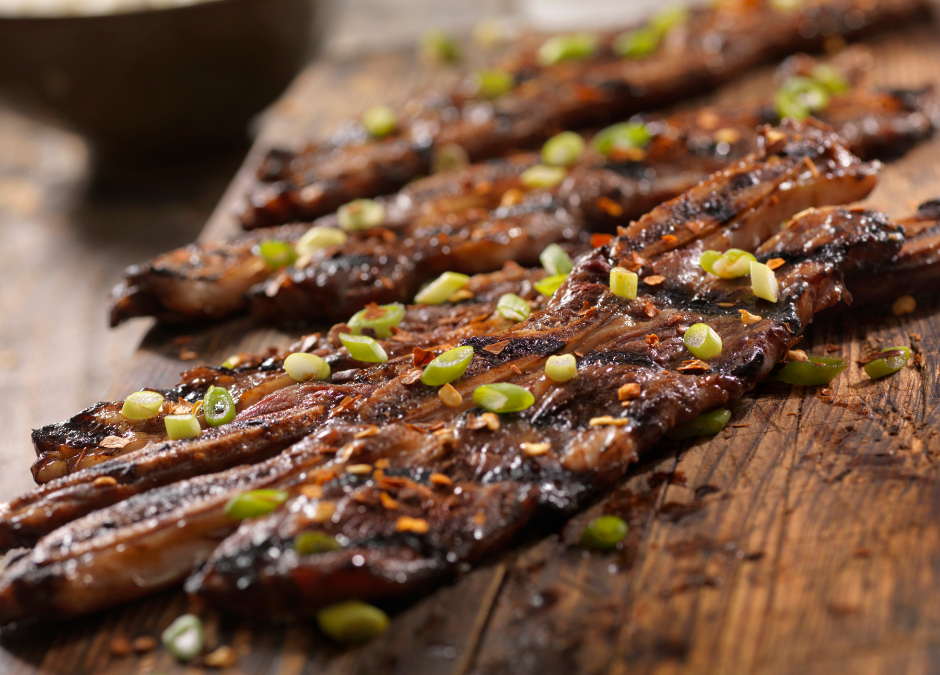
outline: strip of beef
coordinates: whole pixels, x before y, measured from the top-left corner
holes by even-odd
[[[64,422],[45,426],[32,432],[38,458],[31,468],[35,481],[40,484],[142,448],[166,442],[165,415],[191,411],[191,404],[202,398],[210,385],[226,388],[234,400],[238,414],[248,410],[270,393],[297,384],[283,369],[283,359],[292,352],[308,352],[323,357],[331,367],[334,382],[342,382],[365,364],[350,357],[336,335],[340,330],[349,331],[341,325],[327,335],[316,333],[305,337],[282,352],[274,350],[264,357],[245,354],[235,356],[241,361],[232,367],[201,366],[182,373],[182,381],[171,390],[160,390],[166,400],[158,416],[144,420],[130,420],[121,414],[123,401],[97,403]],[[466,337],[487,335],[504,329],[513,323],[496,313],[496,304],[503,293],[515,293],[537,308],[546,300],[532,285],[547,274],[542,270],[524,268],[509,262],[502,271],[473,276],[464,290],[465,300],[457,304],[409,306],[393,337],[380,341],[389,357],[412,354],[416,348],[425,349],[438,345],[458,342]],[[208,427],[201,412],[198,417],[204,430]]]
[[[270,317],[308,320],[325,315],[332,320],[343,320],[367,302],[409,301],[419,284],[444,270],[472,273],[495,268],[508,258],[525,264],[534,261],[550,237],[525,238],[527,224],[560,215],[563,227],[552,229],[553,237],[577,250],[585,243],[584,230],[610,232],[755,150],[759,125],[777,119],[774,107],[765,101],[738,107],[710,107],[665,118],[647,118],[647,128],[657,135],[651,144],[628,159],[609,161],[590,150],[563,185],[550,189],[527,189],[518,178],[522,170],[539,161],[537,155],[523,155],[417,181],[394,197],[380,200],[389,215],[380,231],[354,234],[347,245],[325,249],[288,269],[274,272],[253,252],[260,241],[272,238],[295,242],[309,226],[291,225],[265,229],[228,241],[197,244],[165,254],[146,264],[132,267],[112,295],[112,324],[133,316],[152,314],[164,320],[219,319],[248,306],[248,289],[258,281],[269,280],[254,292],[254,303],[260,314]],[[939,105],[932,89],[915,92],[884,92],[857,90],[834,98],[827,109],[817,114],[867,157],[890,157],[932,133]],[[319,219],[314,225],[337,227],[335,214]]]
[[[541,66],[535,44],[501,65],[512,75],[517,86],[493,100],[479,100],[466,96],[466,85],[453,92],[431,92],[416,98],[400,112],[396,132],[382,139],[370,139],[359,123],[345,124],[331,141],[308,145],[300,154],[276,149],[262,164],[259,175],[268,182],[249,196],[241,217],[246,229],[321,216],[356,198],[391,193],[411,179],[428,173],[437,152],[446,147],[458,146],[475,162],[539,144],[557,131],[610,123],[715,88],[755,65],[801,50],[820,49],[832,36],[857,37],[925,14],[928,4],[923,0],[818,0],[783,10],[767,0],[756,2],[731,2],[691,10],[688,21],[670,30],[658,50],[644,59],[623,59],[612,50],[617,33],[598,35],[599,47],[593,57]]]
[[[164,505],[174,490],[167,487],[115,506],[102,518],[116,523],[115,540],[149,551],[156,545],[175,561],[167,574],[181,574],[180,558],[194,563],[210,548],[200,533],[204,523],[213,523],[226,499],[244,489],[304,483],[301,493],[319,502],[304,511],[314,523],[340,512],[340,523],[348,514],[320,492],[359,484],[362,464],[390,468],[379,484],[406,515],[416,495],[427,503],[424,483],[467,482],[474,525],[481,533],[467,560],[492,549],[525,523],[533,508],[557,498],[559,507],[577,507],[573,496],[596,488],[568,480],[572,474],[583,475],[598,458],[585,449],[622,431],[642,443],[652,443],[667,426],[694,416],[701,407],[740,393],[769,369],[813,310],[838,300],[841,268],[860,257],[892,254],[899,244],[898,229],[882,221],[864,229],[849,222],[855,212],[845,211],[847,224],[819,236],[817,220],[805,215],[806,225],[794,225],[760,250],[762,258],[785,256],[792,262],[779,273],[787,299],[776,306],[757,301],[742,281],[720,281],[701,272],[694,249],[680,249],[691,231],[712,238],[727,230],[742,240],[763,239],[802,204],[779,196],[789,188],[774,184],[771,190],[756,191],[754,185],[785,157],[801,156],[807,145],[831,138],[812,128],[788,130],[789,136],[771,130],[769,145],[784,145],[715,177],[708,186],[654,211],[637,233],[651,228],[670,237],[648,243],[634,232],[597,251],[583,261],[546,308],[518,326],[496,336],[468,338],[477,355],[466,374],[455,383],[465,402],[456,409],[445,407],[435,391],[410,376],[415,370],[410,358],[401,358],[360,371],[356,379],[363,395],[356,406],[347,406],[311,438],[287,452],[313,458],[298,474],[296,465],[285,467],[277,484],[268,472],[254,481],[255,466],[236,469],[217,479],[222,493],[202,497],[197,489],[174,493],[195,495],[178,508]],[[88,522],[73,522],[51,536],[37,550],[44,551],[8,572],[0,583],[0,616],[9,622],[28,610],[31,616],[60,616],[128,597],[165,582],[162,566],[111,577],[89,598],[79,578],[65,572],[78,564],[89,573],[122,558],[123,552],[87,534]],[[471,414],[471,392],[477,385],[497,381],[512,381],[529,387],[538,403],[521,417],[504,417],[497,430],[488,430],[494,420]],[[679,326],[701,319],[711,322],[724,338],[727,352],[711,374],[697,375],[681,364],[685,358]],[[555,492],[545,473],[534,487],[502,481],[520,472],[528,476],[529,466],[519,453],[520,443],[549,444],[559,452],[565,438],[586,440],[567,456]],[[634,302],[613,297],[605,284],[611,263],[628,265],[655,256],[651,266],[679,281],[653,287]],[[566,386],[555,386],[541,374],[546,356],[561,350],[580,354],[579,377]],[[123,511],[144,508],[148,499],[154,499],[154,513],[189,524],[191,512],[195,530],[167,539],[163,516],[155,518],[152,528],[137,528]],[[630,408],[630,428],[603,413],[624,414],[616,390],[626,381],[642,382],[644,394]],[[811,202],[826,179],[808,170],[792,179]],[[757,327],[744,327],[726,301],[767,314]],[[633,454],[610,451],[610,477],[622,470]],[[372,598],[376,583],[360,574],[362,594]],[[474,443],[473,452],[454,453],[455,443]],[[439,575],[437,563],[413,566]],[[364,501],[363,513],[370,513],[372,497],[391,503],[373,495]],[[646,337],[653,330],[659,337],[653,347]],[[272,408],[287,391],[269,397]],[[635,441],[624,438],[617,446],[622,450]],[[499,445],[512,438],[511,453]],[[445,477],[429,477],[433,467]],[[504,527],[500,516],[512,515]]]

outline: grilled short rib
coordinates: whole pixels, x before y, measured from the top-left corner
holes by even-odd
[[[287,587],[299,586],[301,596],[314,603],[330,601],[315,580],[353,581],[362,597],[380,597],[443,573],[455,563],[499,548],[533,515],[550,508],[568,512],[613,481],[670,426],[742,394],[769,371],[814,312],[840,300],[842,273],[856,262],[894,255],[900,245],[902,231],[878,214],[846,209],[807,213],[757,249],[760,258],[782,257],[788,263],[778,272],[783,296],[776,306],[753,298],[746,280],[723,281],[705,274],[698,265],[698,241],[762,242],[808,200],[781,198],[784,188],[774,181],[761,191],[759,178],[783,172],[809,196],[828,184],[820,171],[797,172],[787,162],[828,137],[812,127],[786,128],[785,133],[769,129],[766,153],[719,174],[702,186],[653,211],[625,234],[583,260],[545,308],[502,334],[467,338],[477,357],[456,385],[465,402],[457,409],[445,407],[434,390],[415,380],[413,360],[403,357],[359,371],[347,387],[359,387],[353,404],[334,406],[331,420],[278,458],[151,491],[67,525],[43,539],[36,551],[0,577],[0,618],[66,616],[134,597],[177,580],[212,548],[224,501],[242,490],[279,485],[299,494],[303,528],[334,515],[347,550],[316,560],[290,554],[292,540],[277,535],[266,541],[272,551],[284,549],[284,567],[259,568],[262,554],[253,549],[233,565],[231,551],[242,550],[248,534],[241,532],[220,548],[206,574],[193,581],[191,588],[227,606],[232,586],[245,587],[245,606],[274,614],[297,609],[280,595]],[[472,407],[470,392],[479,384],[508,380],[526,386],[536,395],[536,405],[521,415],[504,416],[496,429]],[[680,331],[695,321],[709,321],[724,339],[724,354],[704,368],[688,362]],[[661,284],[646,283],[637,301],[615,298],[606,286],[609,269],[614,263],[636,268],[645,279],[654,271],[667,279]],[[542,369],[548,354],[577,352],[580,376],[564,386],[546,381]],[[118,572],[88,588],[69,569],[96,570],[96,562]],[[298,526],[297,518],[276,516],[245,527],[289,532]],[[159,551],[173,562],[134,566],[132,550]],[[268,398],[292,397],[278,409],[282,415],[308,406],[291,387]],[[640,384],[642,395],[623,407],[616,391],[627,381]],[[745,308],[764,317],[758,325],[743,325],[736,310]],[[345,494],[346,487],[362,499],[363,515],[357,518]],[[351,464],[385,467],[383,475],[346,471]],[[522,450],[522,443],[548,444],[545,454]],[[168,524],[182,521],[186,531],[168,537]],[[397,516],[413,514],[409,532],[403,531]],[[377,486],[397,505],[390,514]],[[139,524],[136,513],[153,513],[150,524]],[[361,551],[368,564],[359,570],[355,551]],[[263,587],[271,598],[263,603],[257,595]],[[32,507],[38,515],[44,502],[37,498]],[[70,477],[99,471],[103,464]],[[413,536],[426,524],[427,535]]]
[[[518,149],[534,147],[558,131],[607,124],[712,89],[756,65],[802,50],[817,50],[835,36],[850,38],[880,30],[926,13],[926,0],[819,0],[784,10],[775,8],[768,0],[733,2],[691,10],[688,21],[669,31],[658,51],[642,59],[624,59],[614,53],[612,45],[620,31],[599,36],[599,48],[593,57],[546,66],[539,63],[536,44],[507,59],[501,66],[513,76],[517,87],[491,101],[468,97],[466,83],[453,92],[429,92],[416,98],[400,112],[396,132],[385,138],[371,140],[358,122],[347,122],[330,141],[309,144],[300,152],[275,150],[262,162],[258,177],[267,182],[249,195],[241,216],[244,227],[252,228],[316,217],[330,212],[353,199],[390,193],[431,169],[435,154],[449,146],[460,146],[474,163]]]
[[[305,321],[323,317],[340,322],[369,302],[409,301],[420,283],[445,270],[473,273],[497,268],[507,259],[533,264],[546,242],[556,239],[577,250],[586,242],[585,231],[612,231],[754,151],[760,124],[777,119],[773,106],[765,102],[730,108],[709,107],[663,119],[648,118],[648,127],[658,133],[642,159],[609,162],[590,152],[561,187],[545,190],[524,188],[518,174],[539,160],[536,155],[521,155],[417,181],[392,197],[381,200],[389,217],[378,231],[355,234],[345,246],[328,248],[292,267],[275,273],[252,251],[260,241],[273,238],[295,243],[310,225],[290,225],[259,230],[233,240],[197,244],[162,255],[148,263],[131,267],[112,295],[112,325],[133,316],[151,314],[165,320],[221,319],[248,306],[248,288],[263,281],[252,294],[255,310],[264,317]],[[835,97],[820,117],[865,154],[865,158],[890,157],[931,134],[938,115],[937,98],[931,89],[913,92],[882,92],[859,90]],[[337,227],[335,214],[318,219],[313,225]],[[557,228],[544,226],[548,217],[558,218]],[[540,234],[532,239],[525,236],[529,226]]]

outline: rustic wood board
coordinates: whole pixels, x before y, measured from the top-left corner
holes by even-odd
[[[940,673],[940,411],[940,301],[923,299],[917,313],[898,319],[881,309],[834,313],[818,318],[803,345],[821,353],[830,345],[854,360],[864,355],[867,341],[913,345],[923,363],[884,381],[871,382],[854,366],[835,382],[831,398],[814,389],[769,384],[734,405],[733,424],[713,439],[665,444],[625,479],[616,492],[560,530],[533,537],[517,549],[416,600],[396,607],[389,632],[356,651],[337,649],[307,625],[260,626],[207,613],[212,642],[233,645],[240,656],[237,673],[515,673],[762,673]],[[181,593],[169,593],[60,625],[21,628],[0,633],[0,673],[195,673],[201,670],[177,665],[162,649],[137,657],[112,657],[108,646],[114,636],[156,635],[188,606]],[[414,87],[456,76],[416,66],[409,55],[392,55],[364,62],[313,64],[266,121],[253,156],[271,144],[327,129],[333,122],[374,102],[399,100]],[[925,27],[874,42],[873,82],[893,86],[940,84],[940,41]],[[898,216],[908,212],[920,201],[940,195],[940,137],[887,167],[871,202]],[[181,331],[154,328],[113,393],[117,398],[143,385],[168,386],[188,364],[179,361]],[[220,362],[229,353],[285,344],[292,336],[258,328],[243,320],[195,332],[187,346],[208,362]],[[623,550],[607,555],[587,554],[574,544],[585,520],[600,512],[620,513],[632,526]],[[230,209],[250,178],[243,168],[203,234],[208,237],[235,231]],[[715,94],[710,100],[733,101],[767,94],[772,88],[769,68]]]

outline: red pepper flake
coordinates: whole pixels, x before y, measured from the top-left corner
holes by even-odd
[[[382,506],[387,510],[393,510],[398,509],[399,503],[386,492],[382,490],[379,495]]]
[[[483,511],[477,511],[474,515],[472,519],[475,525],[479,526],[483,526],[486,522],[487,518]]]
[[[732,424],[731,426],[734,428],[743,428],[748,427],[751,425],[748,423],[742,423],[738,424]]]
[[[623,215],[623,209],[621,205],[605,196],[602,196],[597,199],[596,204],[599,208],[611,217],[618,217]]]
[[[423,519],[406,516],[400,516],[396,523],[396,530],[400,532],[410,532],[418,534],[423,534],[427,533],[429,529],[429,525],[427,521]]]
[[[484,347],[483,350],[495,355],[499,355],[506,347],[510,342],[510,340],[504,340],[488,346]]]
[[[645,284],[650,285],[659,285],[665,281],[665,277],[658,275],[652,275],[644,278],[643,280]]]
[[[582,353],[578,351],[575,351],[573,352],[577,357],[582,358],[583,358],[583,354]]]
[[[593,248],[598,248],[608,243],[613,239],[613,235],[600,233],[595,233],[591,235],[590,243]]]
[[[655,347],[660,341],[656,334],[650,334],[645,337],[646,343],[651,347]]]
[[[836,352],[844,350],[843,349],[843,347],[835,344],[828,344],[826,347],[826,353],[832,353]]]
[[[661,237],[662,241],[667,244],[672,244],[677,243],[678,239],[675,235],[671,234],[666,234]]]
[[[683,361],[682,365],[676,370],[683,372],[689,372],[696,371],[707,372],[711,370],[710,366],[702,360],[696,359]]]
[[[421,369],[413,369],[401,377],[401,382],[405,385],[412,385],[416,383],[422,378],[423,372]]]
[[[487,195],[492,191],[493,187],[493,183],[485,180],[474,186],[474,193],[481,195]]]
[[[774,270],[784,265],[785,264],[785,260],[781,258],[774,258],[769,260],[768,260],[766,264],[769,269]]]
[[[354,439],[360,439],[375,436],[379,434],[379,429],[376,425],[371,425],[371,426],[354,434]]]
[[[647,301],[643,307],[643,312],[650,318],[654,317],[660,313],[659,309],[655,307],[651,301]]]
[[[332,412],[334,416],[342,413],[352,407],[355,401],[355,398],[351,396],[347,396],[342,399],[340,403]]]
[[[421,368],[427,365],[435,358],[433,352],[429,350],[426,350],[420,347],[415,347],[413,351],[413,366],[416,368]]]
[[[827,388],[825,388],[821,390],[820,395],[823,397],[832,397],[833,393],[831,389]]]
[[[618,400],[623,401],[629,401],[638,398],[641,394],[641,388],[639,384],[634,382],[623,384],[618,390]]]
[[[388,310],[384,308],[380,308],[374,301],[365,307],[365,311],[364,318],[370,320],[383,318],[387,314]]]
[[[441,473],[435,472],[430,474],[429,479],[430,483],[441,486],[449,486],[453,484],[452,479]]]
[[[921,334],[917,333],[910,333],[910,338],[915,341],[920,341],[923,339],[922,338]]]

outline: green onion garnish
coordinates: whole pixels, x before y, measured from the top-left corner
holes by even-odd
[[[626,122],[613,125],[604,129],[595,136],[592,142],[598,152],[608,158],[616,158],[621,154],[631,150],[645,147],[654,138],[645,125],[640,122]]]
[[[377,105],[366,110],[363,114],[361,119],[363,126],[369,135],[376,138],[384,137],[391,134],[396,130],[397,118],[395,111],[390,107],[386,105]]]
[[[298,257],[296,252],[291,244],[287,242],[279,240],[265,240],[260,243],[258,247],[259,254],[269,267],[276,270],[294,263]]]
[[[689,12],[687,7],[680,5],[677,5],[667,8],[656,14],[649,22],[649,27],[661,35],[664,35],[680,24],[686,23],[689,18]]]
[[[722,342],[720,337],[709,324],[701,323],[697,323],[688,328],[684,335],[684,344],[695,357],[704,361],[711,359],[721,354],[722,350]]]
[[[461,52],[456,40],[442,31],[437,29],[432,29],[427,31],[422,35],[420,44],[422,52],[425,58],[433,62],[443,63],[456,62],[461,58]]]
[[[634,59],[649,55],[657,49],[661,41],[661,35],[655,30],[649,27],[643,27],[620,35],[614,40],[613,47],[615,53],[622,57]]]
[[[539,281],[534,283],[534,288],[540,293],[548,297],[552,296],[564,282],[568,275],[553,275],[544,278]]]
[[[894,346],[878,354],[882,357],[870,361],[864,365],[864,369],[870,378],[875,379],[887,376],[895,373],[902,369],[910,358],[910,349],[905,346]]]
[[[752,290],[756,296],[765,300],[776,303],[778,299],[779,289],[778,283],[774,272],[767,265],[754,261],[749,261]]]
[[[535,165],[525,170],[520,177],[520,182],[526,187],[535,189],[539,188],[546,189],[559,184],[565,179],[567,172],[565,167],[541,165]]]
[[[224,512],[228,517],[239,520],[257,517],[270,513],[287,500],[289,496],[287,492],[275,489],[259,489],[236,495],[227,502]]]
[[[530,391],[520,386],[508,383],[494,383],[477,387],[473,394],[473,402],[488,411],[496,413],[509,413],[522,411],[534,404],[534,397]]]
[[[313,354],[300,352],[290,354],[285,358],[284,365],[284,369],[291,378],[299,382],[304,382],[314,380],[324,381],[329,379],[331,372],[329,364],[322,358]]]
[[[332,605],[318,611],[316,617],[318,625],[322,632],[334,640],[343,644],[352,645],[358,645],[363,644],[375,638],[387,629],[389,621],[388,616],[381,610],[364,602],[353,600]]]
[[[236,407],[232,397],[226,389],[214,385],[209,387],[204,398],[203,410],[207,424],[213,427],[216,427],[231,422],[236,415]]]
[[[577,365],[575,355],[570,354],[556,355],[548,357],[545,367],[545,373],[548,378],[556,382],[562,383],[567,382],[574,378],[577,374]]]
[[[391,327],[400,325],[405,315],[405,308],[403,304],[396,303],[386,305],[371,306],[357,312],[347,323],[351,330],[353,335],[360,335],[363,328],[371,328],[375,333],[376,337],[387,338],[392,335]]]
[[[540,255],[540,261],[547,272],[551,275],[567,275],[573,270],[573,264],[568,254],[557,243],[552,243],[545,248]]]
[[[620,297],[631,299],[635,299],[637,295],[638,281],[638,275],[622,267],[616,267],[611,269],[610,274],[610,286],[612,293]]]
[[[832,66],[828,64],[819,63],[815,65],[811,71],[811,78],[822,85],[831,93],[836,94],[845,93],[851,89],[851,85],[841,72]]]
[[[444,303],[456,292],[464,287],[469,281],[469,276],[463,274],[452,272],[446,272],[430,283],[415,296],[415,303],[436,305]]]
[[[782,118],[790,117],[799,120],[806,119],[811,113],[826,109],[829,103],[830,94],[826,86],[810,78],[797,76],[789,79],[775,96],[775,104],[778,114]]]
[[[700,264],[705,271],[725,279],[742,277],[750,273],[750,262],[757,260],[751,253],[738,249],[730,249],[724,253],[710,250],[703,253],[700,259]]]
[[[340,333],[339,338],[348,351],[351,357],[359,361],[373,363],[384,363],[388,361],[388,356],[384,349],[375,339],[365,336],[359,336]]]
[[[181,414],[177,415],[168,415],[164,417],[166,431],[167,435],[170,440],[176,440],[196,437],[201,434],[201,427],[196,417],[191,414]]]
[[[349,236],[341,229],[323,226],[315,226],[302,235],[295,245],[296,252],[301,255],[309,255],[321,249],[344,244]]]
[[[425,368],[421,381],[428,386],[440,386],[455,381],[464,373],[472,360],[474,353],[473,347],[464,345],[454,348],[444,352],[430,362]]]
[[[530,314],[531,308],[527,301],[512,293],[508,293],[501,296],[497,305],[497,312],[504,318],[514,321],[524,321]]]
[[[158,414],[164,401],[164,397],[159,393],[151,391],[139,391],[133,393],[126,398],[122,407],[121,413],[125,418],[133,420],[140,420],[153,418]]]
[[[582,532],[580,540],[581,545],[586,548],[599,551],[608,551],[616,547],[625,537],[629,529],[627,523],[622,519],[616,516],[604,515],[590,521]]]
[[[451,171],[463,168],[469,165],[470,161],[468,152],[460,145],[456,143],[447,143],[439,146],[435,145],[432,152],[432,173],[438,173]]]
[[[342,547],[337,540],[332,536],[322,532],[311,531],[302,533],[296,536],[294,540],[294,548],[300,555],[307,555],[328,552],[338,550]]]
[[[500,70],[486,70],[478,71],[474,76],[474,82],[476,89],[477,96],[484,98],[493,99],[498,97],[514,88],[516,83],[514,75],[506,71]]]
[[[566,167],[575,163],[581,156],[585,148],[585,142],[581,135],[570,131],[565,131],[549,139],[543,146],[541,153],[542,159],[545,165],[552,166]]]
[[[808,355],[808,360],[804,362],[792,361],[783,366],[777,373],[775,379],[792,385],[815,386],[826,384],[844,371],[848,366],[848,361],[842,358],[824,357]]]
[[[337,210],[338,221],[343,230],[350,232],[365,230],[380,226],[385,222],[385,209],[382,204],[370,199],[357,199],[342,206]]]
[[[714,435],[723,429],[731,418],[731,412],[727,409],[718,409],[703,414],[688,422],[676,426],[666,431],[666,437],[672,440],[681,440],[694,437]]]
[[[162,641],[166,649],[178,660],[183,662],[191,660],[203,652],[205,644],[205,635],[203,623],[196,615],[186,614],[179,617],[164,630],[161,636]]]
[[[598,40],[592,35],[583,33],[552,37],[542,44],[538,52],[538,59],[541,65],[546,66],[553,65],[565,61],[585,59],[593,55],[598,49]]]

